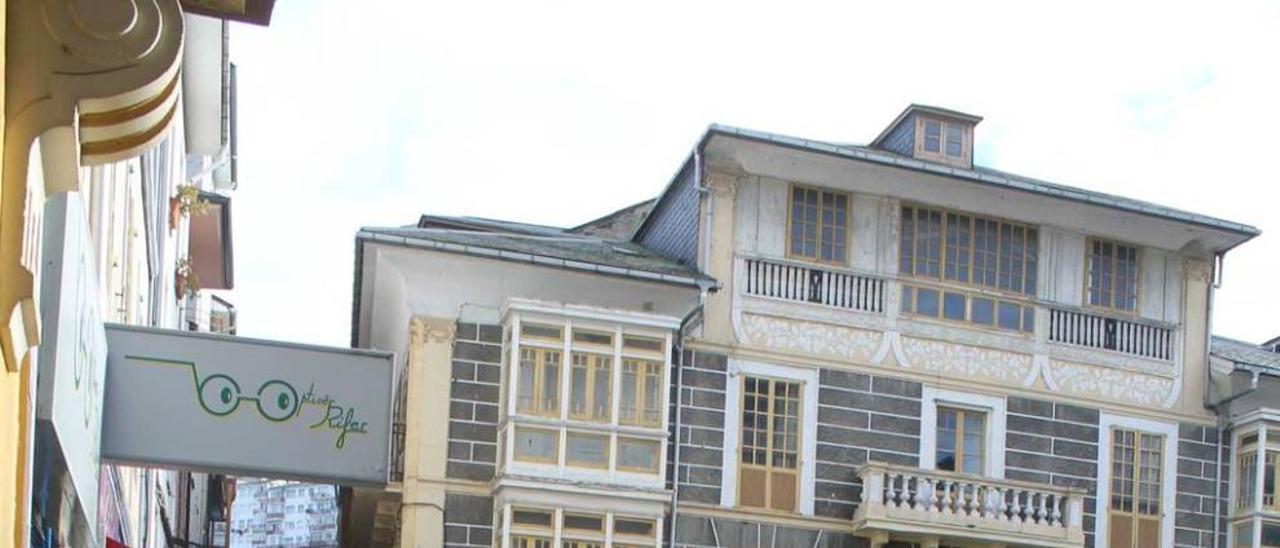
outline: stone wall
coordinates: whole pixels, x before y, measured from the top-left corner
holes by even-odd
[[[499,414],[498,410],[502,349],[502,330],[500,326],[458,323],[453,353],[450,393],[450,410],[447,465],[446,475],[451,478],[482,481],[494,478],[496,462],[496,428]]]
[[[1219,433],[1215,427],[1184,423],[1179,427],[1175,527],[1175,547],[1213,547],[1213,526],[1214,502],[1217,495],[1217,487],[1215,469],[1216,451],[1221,451],[1221,508],[1223,512],[1219,527],[1219,544],[1225,545],[1226,532],[1227,488],[1226,482],[1230,479],[1228,464],[1230,460],[1229,447],[1219,446]]]
[[[449,548],[463,548],[482,547],[487,548],[493,546],[493,506],[491,497],[450,493],[446,493],[444,516],[445,528],[445,546]]]
[[[871,461],[910,466],[919,464],[921,400],[921,383],[825,368],[821,370],[817,430],[815,498],[815,515],[849,520],[861,495],[861,486],[857,479],[856,467]]]
[[[1011,396],[1007,398],[1006,459],[1005,477],[1009,479],[1084,489],[1088,494],[1084,501],[1084,515],[1083,522],[1087,546],[1094,546],[1096,480],[1098,469],[1099,410],[1074,405]]]
[[[726,402],[727,360],[725,355],[686,350],[677,357],[682,364],[673,370],[673,391],[679,374],[683,377],[680,404],[681,424],[679,436],[680,456],[678,466],[675,466],[674,443],[670,444],[673,449],[668,458],[673,465],[668,470],[668,478],[679,478],[679,500],[718,504],[720,500]],[[673,409],[671,424],[675,425]]]

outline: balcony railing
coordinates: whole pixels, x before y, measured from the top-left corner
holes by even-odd
[[[1056,342],[1098,349],[1110,350],[1132,355],[1167,361],[1172,360],[1173,352],[1174,330],[1170,328],[1129,320],[1105,316],[1089,312],[1057,308],[1050,308],[1049,340]]]
[[[971,539],[1010,544],[1052,547],[1081,546],[1084,540],[1083,521],[1084,491],[1000,479],[973,477],[943,472],[873,463],[862,467],[858,473],[863,485],[862,501],[853,518],[855,532],[878,534],[908,533],[913,535]]]
[[[404,470],[404,458],[406,425],[402,422],[395,422],[392,426],[391,447],[390,482],[403,482]]]
[[[886,284],[884,279],[823,268],[756,259],[746,259],[746,294],[819,304],[841,308],[869,312],[880,313],[884,311]]]

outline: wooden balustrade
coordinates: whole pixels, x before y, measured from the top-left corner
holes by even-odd
[[[823,268],[756,259],[745,259],[746,294],[819,304],[841,308],[881,314],[884,310],[886,283],[884,279]]]
[[[1098,349],[1110,350],[1132,355],[1167,361],[1172,360],[1174,343],[1174,330],[1170,328],[1082,311],[1057,308],[1050,308],[1049,340],[1056,342]]]

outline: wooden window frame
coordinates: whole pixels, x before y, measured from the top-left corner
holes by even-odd
[[[748,434],[747,422],[744,417],[738,422],[739,442],[737,462],[737,478],[739,487],[736,501],[738,507],[790,514],[798,512],[801,504],[800,483],[802,472],[804,415],[804,383],[799,380],[751,374],[744,374],[739,382],[741,386],[738,413],[741,417],[747,412],[746,399],[748,395],[746,384],[748,380],[768,383],[764,393],[768,406],[765,423],[765,438],[766,444],[763,448],[766,463],[762,464],[745,462]],[[795,441],[794,467],[775,464],[775,449],[776,433],[774,429],[777,417],[777,403],[779,398],[774,390],[778,382],[795,387],[795,399],[785,396],[781,398],[792,402],[796,411],[794,418],[796,426],[793,436]],[[743,503],[744,493],[742,486],[747,483],[743,476],[752,471],[763,472],[765,477],[763,498],[764,506],[752,506]],[[791,508],[774,507],[774,474],[790,474],[794,475]],[[762,449],[752,445],[751,449],[758,450]],[[784,458],[788,451],[783,447]]]
[[[662,444],[659,440],[655,440],[631,436],[619,435],[615,441],[615,454],[621,456],[621,451],[620,447],[624,440],[628,442],[638,442],[653,445],[653,459],[654,465],[649,468],[626,466],[622,465],[615,456],[615,469],[623,472],[640,473],[649,475],[653,475],[659,472],[661,464],[661,458]]]
[[[551,348],[523,341],[519,349],[516,367],[522,370],[524,366],[526,351],[533,353],[534,359],[532,392],[532,398],[528,398],[532,406],[531,410],[523,407],[522,402],[527,401],[520,392],[520,386],[515,387],[516,392],[516,411],[521,414],[534,416],[559,418],[561,414],[560,406],[563,402],[562,381],[565,370],[564,351],[560,348]],[[554,385],[556,396],[555,404],[548,406],[546,400],[547,376],[546,371],[548,363],[554,363],[558,369]],[[548,359],[551,353],[557,355],[556,359]]]
[[[1161,541],[1164,515],[1165,451],[1165,435],[1126,427],[1112,427],[1110,430],[1111,462],[1107,463],[1109,472],[1107,480],[1111,486],[1111,490],[1108,494],[1110,500],[1106,501],[1108,516],[1108,544],[1112,545],[1117,533],[1117,518],[1132,519],[1128,546],[1134,548],[1146,545],[1140,535],[1142,521],[1154,521],[1155,546],[1159,546]],[[1151,483],[1142,481],[1142,463],[1143,443],[1145,439],[1155,439],[1156,455],[1154,461],[1157,465],[1156,482],[1154,486],[1155,498],[1153,503],[1149,498],[1144,499],[1141,494],[1143,485]],[[1118,495],[1114,490],[1117,479],[1115,470],[1118,465],[1122,467],[1126,464],[1130,465],[1134,475],[1121,479],[1132,483],[1131,491]],[[1117,439],[1117,434],[1133,434],[1133,461],[1128,463],[1117,460],[1121,458],[1119,449],[1126,448]],[[1131,497],[1132,510],[1127,511],[1116,507],[1115,497]],[[1140,508],[1144,500],[1160,509],[1155,514],[1143,513]]]
[[[598,424],[611,424],[612,412],[614,355],[590,350],[575,350],[571,352],[570,360],[569,379],[570,384],[569,395],[569,408],[568,415],[570,419]],[[578,362],[579,357],[586,358],[583,395],[586,401],[582,403],[583,412],[575,412],[575,398],[574,383],[576,379],[576,373],[580,366]],[[603,369],[607,369],[606,373],[608,377],[605,386],[603,416],[599,417],[595,414],[598,394],[596,393],[597,379]],[[600,362],[601,358],[606,361],[603,366]]]
[[[922,115],[917,115],[915,125],[916,138],[913,144],[913,151],[916,158],[939,162],[966,168],[972,168],[973,134],[973,125],[969,123]],[[953,156],[946,153],[948,127],[959,127],[961,134],[961,150],[959,156]],[[927,137],[927,127],[929,123],[937,123],[939,127],[939,146],[936,152],[928,150],[926,145]]]
[[[965,325],[970,327],[1007,335],[1033,336],[1035,328],[1035,305],[1028,301],[1011,299],[1006,297],[955,289],[945,286],[930,286],[914,284],[902,284],[899,312],[903,315]],[[947,294],[957,294],[963,296],[965,300],[963,320],[947,317],[945,310]],[[919,294],[921,290],[937,292],[938,296],[938,308],[935,314],[920,312],[917,306],[919,302]],[[1002,326],[1000,320],[1000,307],[1003,303],[1018,307],[1018,329],[1009,329]],[[992,301],[992,321],[989,325],[974,320],[974,303],[975,299]]]
[[[1086,239],[1084,254],[1084,278],[1083,282],[1084,302],[1087,307],[1131,315],[1137,315],[1141,308],[1141,295],[1142,281],[1141,277],[1142,247],[1136,245],[1109,239],[1091,237]],[[1112,261],[1109,279],[1110,289],[1106,293],[1106,303],[1094,303],[1095,289],[1093,285],[1094,256],[1093,249],[1095,245],[1111,245],[1111,252],[1107,257]],[[1118,265],[1119,252],[1121,247],[1131,249],[1134,255],[1132,271],[1133,283],[1132,293],[1133,307],[1129,309],[1115,306],[1118,295],[1120,275]]]
[[[935,426],[938,430],[938,435],[936,439],[941,440],[941,428],[936,426],[937,418],[941,418],[942,414],[949,411],[956,413],[956,423],[954,449],[954,462],[957,469],[949,471],[958,474],[980,476],[985,476],[988,471],[988,461],[990,457],[987,453],[986,447],[990,428],[990,413],[985,410],[964,407],[951,404],[938,404],[936,413]],[[964,439],[965,434],[964,419],[967,414],[975,414],[983,417],[982,438],[980,446],[980,469],[975,472],[967,472],[963,470],[965,454]],[[940,444],[935,441],[934,454],[935,469],[940,449]]]
[[[619,402],[619,425],[634,426],[652,428],[661,427],[666,391],[662,385],[663,371],[663,359],[652,357],[629,356],[624,355],[618,371],[619,379],[619,393],[617,398]],[[631,363],[636,364],[635,409],[635,419],[628,419],[621,407],[623,401],[622,390],[622,376]],[[657,380],[656,387],[658,396],[656,409],[650,410],[646,402],[649,396],[645,381],[652,376],[656,376]],[[653,415],[653,421],[645,420],[645,415]]]
[[[897,220],[899,224],[898,259],[898,274],[905,277],[931,281],[942,284],[1018,296],[1022,299],[1035,299],[1040,291],[1039,266],[1041,262],[1040,230],[1038,226],[999,218],[904,201],[898,207]],[[918,229],[920,212],[938,216],[936,277],[927,269],[919,274],[921,240]],[[985,227],[993,225],[995,270],[991,272],[994,283],[988,284],[976,281],[978,271],[987,272],[983,265],[992,248],[978,245],[980,224]],[[1012,281],[1014,273],[1006,273],[1009,262],[1013,260],[1014,233],[1021,231],[1020,272],[1017,277],[1019,288],[1003,287],[1003,280],[1007,274]],[[963,232],[961,228],[967,228],[962,261],[959,246],[960,236],[952,237],[951,231]],[[1006,228],[1010,234],[1009,253],[1005,252],[1005,240]],[[961,261],[965,274],[962,280],[958,274],[952,278],[948,271],[961,272]],[[910,209],[911,227],[906,226],[906,216]],[[951,253],[953,240],[957,243],[955,254]],[[952,217],[957,219],[956,228],[952,229]],[[926,257],[924,264],[931,264],[933,260]]]
[[[547,427],[539,427],[520,425],[516,425],[511,436],[514,445],[519,438],[519,430],[532,430],[550,433],[555,436],[553,445],[555,446],[554,456],[549,459],[535,458],[525,455],[521,455],[518,448],[514,449],[512,460],[523,463],[528,463],[558,465],[560,461],[560,447],[563,440],[563,428]]]
[[[586,432],[571,430],[567,430],[564,435],[565,456],[564,459],[566,467],[586,469],[608,470],[613,459],[613,445],[612,436],[604,433]],[[604,455],[603,462],[597,465],[580,461],[574,461],[571,455],[571,451],[569,447],[569,437],[603,439]]]
[[[839,266],[848,266],[852,250],[852,195],[848,192],[800,184],[790,184],[787,196],[787,219],[785,230],[786,257],[794,260]],[[794,203],[796,191],[816,192],[817,200],[817,209],[815,223],[814,256],[794,252],[793,223],[797,221],[794,216]],[[844,258],[834,258],[836,248],[833,242],[833,260],[822,259],[824,240],[822,235],[824,227],[825,198],[829,194],[833,199],[844,198],[844,226],[832,225],[833,231],[837,229],[844,231],[843,246]]]

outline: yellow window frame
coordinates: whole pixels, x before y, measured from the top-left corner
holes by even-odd
[[[625,425],[651,427],[659,427],[661,423],[665,392],[662,381],[664,362],[656,359],[624,357],[622,361],[621,375],[627,375],[629,369],[634,369],[635,387],[634,414],[628,418],[629,409],[620,407],[619,416],[619,423]],[[650,409],[648,403],[651,395],[656,395],[654,408]],[[625,404],[625,383],[621,383],[624,394],[619,394],[620,402]],[[653,380],[653,386],[654,394],[650,394],[650,388],[647,380]]]
[[[1162,526],[1164,495],[1164,435],[1121,428],[1113,428],[1111,438],[1112,450],[1109,481],[1112,487],[1111,499],[1108,503],[1109,527],[1109,545],[1113,548],[1142,548],[1159,546]],[[1153,455],[1155,482],[1142,480],[1143,452]],[[1127,466],[1132,475],[1120,478],[1122,487],[1128,482],[1128,492],[1116,489],[1118,467],[1123,472]],[[1128,539],[1120,527],[1121,520],[1130,520],[1127,527]],[[1155,514],[1141,510],[1144,503],[1150,508],[1156,508]],[[1152,488],[1148,491],[1153,495],[1144,497],[1142,493],[1144,486]],[[1129,499],[1130,509],[1123,508],[1125,497]],[[1156,538],[1149,538],[1143,534],[1144,530]],[[1125,460],[1125,455],[1129,455],[1132,460]],[[1151,444],[1143,443],[1151,440]]]
[[[1084,253],[1085,262],[1084,277],[1084,302],[1089,307],[1128,313],[1137,313],[1141,305],[1141,270],[1142,254],[1140,246],[1108,239],[1096,238],[1087,238]],[[1117,301],[1123,297],[1120,293],[1121,278],[1119,266],[1121,247],[1132,252],[1132,308],[1117,306]],[[1105,256],[1112,262],[1107,280],[1110,285],[1107,291],[1094,287],[1095,256]],[[1095,246],[1102,248],[1110,246],[1110,253],[1094,253]],[[1105,302],[1095,303],[1095,292],[1105,297]]]
[[[570,419],[599,423],[609,423],[611,419],[613,383],[612,379],[613,363],[613,356],[596,352],[574,351],[571,355],[569,400],[569,415]],[[585,384],[582,388],[583,402],[575,401],[576,397],[575,383],[578,379],[577,372],[583,370],[582,382]],[[600,375],[605,376],[604,395],[597,394],[596,389]],[[603,396],[603,406],[598,405],[600,396]]]
[[[561,377],[564,373],[563,355],[562,350],[522,344],[519,349],[518,374],[524,375],[526,360],[532,361],[533,381],[530,388],[533,394],[527,397],[523,394],[517,393],[517,411],[522,414],[551,417],[560,417]],[[554,394],[554,398],[548,398],[547,381],[551,381]],[[553,365],[556,369],[554,379],[548,379],[547,371]],[[517,391],[521,390],[525,383],[522,379],[517,384]]]
[[[801,465],[800,441],[802,437],[803,382],[794,380],[749,375],[743,377],[739,412],[742,416],[738,452],[739,506],[794,513],[799,507],[799,480]],[[790,505],[775,505],[775,478],[779,475],[791,475]],[[758,415],[763,413],[765,417],[764,446],[757,446],[754,441],[760,429],[748,424],[748,398],[755,398],[750,412]],[[745,502],[749,487],[755,484],[749,476],[759,478],[763,472],[763,506],[758,506]],[[780,449],[776,445],[779,433],[776,429],[780,417],[784,426],[781,435],[783,440],[789,440],[794,443],[794,449],[789,450],[785,445]],[[755,454],[748,460],[748,451],[763,451],[764,463],[756,462]],[[785,403],[788,410],[794,409],[794,413],[779,412],[779,402]],[[757,389],[753,392],[748,389],[751,380],[755,382]],[[782,396],[777,393],[778,385],[786,387]],[[789,419],[795,422],[794,430],[787,426]],[[785,460],[789,455],[793,460],[789,467]],[[776,462],[780,454],[783,460],[782,465]],[[762,401],[766,407],[762,411],[760,407]]]
[[[786,256],[793,259],[836,265],[847,265],[851,251],[851,225],[852,196],[846,192],[803,185],[793,184],[789,189],[787,200],[786,249]],[[804,231],[802,227],[801,251],[796,253],[793,227],[796,222],[814,225],[813,255],[804,253],[803,244],[808,242],[803,236]],[[816,217],[812,219],[796,219],[795,214],[795,200],[798,192],[804,192],[806,198],[811,195],[816,198]],[[844,221],[842,225],[835,222],[835,215],[838,210],[836,204],[840,199],[844,200]],[[832,221],[829,227],[825,221],[827,212],[826,199],[829,195],[832,201],[831,207]],[[830,245],[832,249],[832,259],[823,259],[822,254],[824,245]],[[831,241],[826,241],[823,236],[824,228],[831,228],[833,236]],[[837,249],[843,249],[843,257],[837,257]],[[837,231],[843,234],[843,238],[834,237]]]
[[[983,215],[907,202],[903,202],[898,209],[899,234],[899,274],[908,277],[937,281],[953,285],[999,292],[1024,298],[1034,297],[1039,289],[1038,267],[1040,262],[1039,227],[1032,225]],[[922,258],[917,253],[920,236],[918,219],[921,213],[938,216],[937,253],[937,275],[916,272]],[[1004,263],[1011,258],[1004,255],[1006,227],[1011,239],[1017,231],[1021,231],[1022,241],[1020,268],[1018,272],[1010,271]],[[994,243],[993,252],[977,244],[979,225],[991,228]],[[990,284],[977,281],[977,271],[988,272],[987,268],[978,266],[989,256],[993,257],[995,268],[989,271],[994,283]],[[1002,280],[1006,275],[1019,280],[1020,289],[1002,288]],[[913,226],[909,231],[903,223],[903,216],[909,209]],[[962,233],[967,235],[964,245],[960,244]],[[927,265],[934,260],[926,257]],[[1009,244],[1011,256],[1013,242]],[[961,267],[966,274],[960,276]],[[905,268],[907,260],[911,268]]]
[[[946,406],[938,406],[936,415],[940,417],[945,413],[955,413],[956,417],[955,439],[953,451],[954,455],[955,473],[977,475],[986,474],[986,461],[988,457],[986,452],[988,413],[982,411],[960,407]],[[963,470],[965,459],[968,455],[964,447],[964,439],[966,434],[965,417],[972,415],[980,415],[983,419],[982,442],[979,446],[980,468],[977,472],[968,472]],[[935,453],[934,458],[936,463],[939,450],[935,442]],[[939,431],[942,429],[935,426]]]

